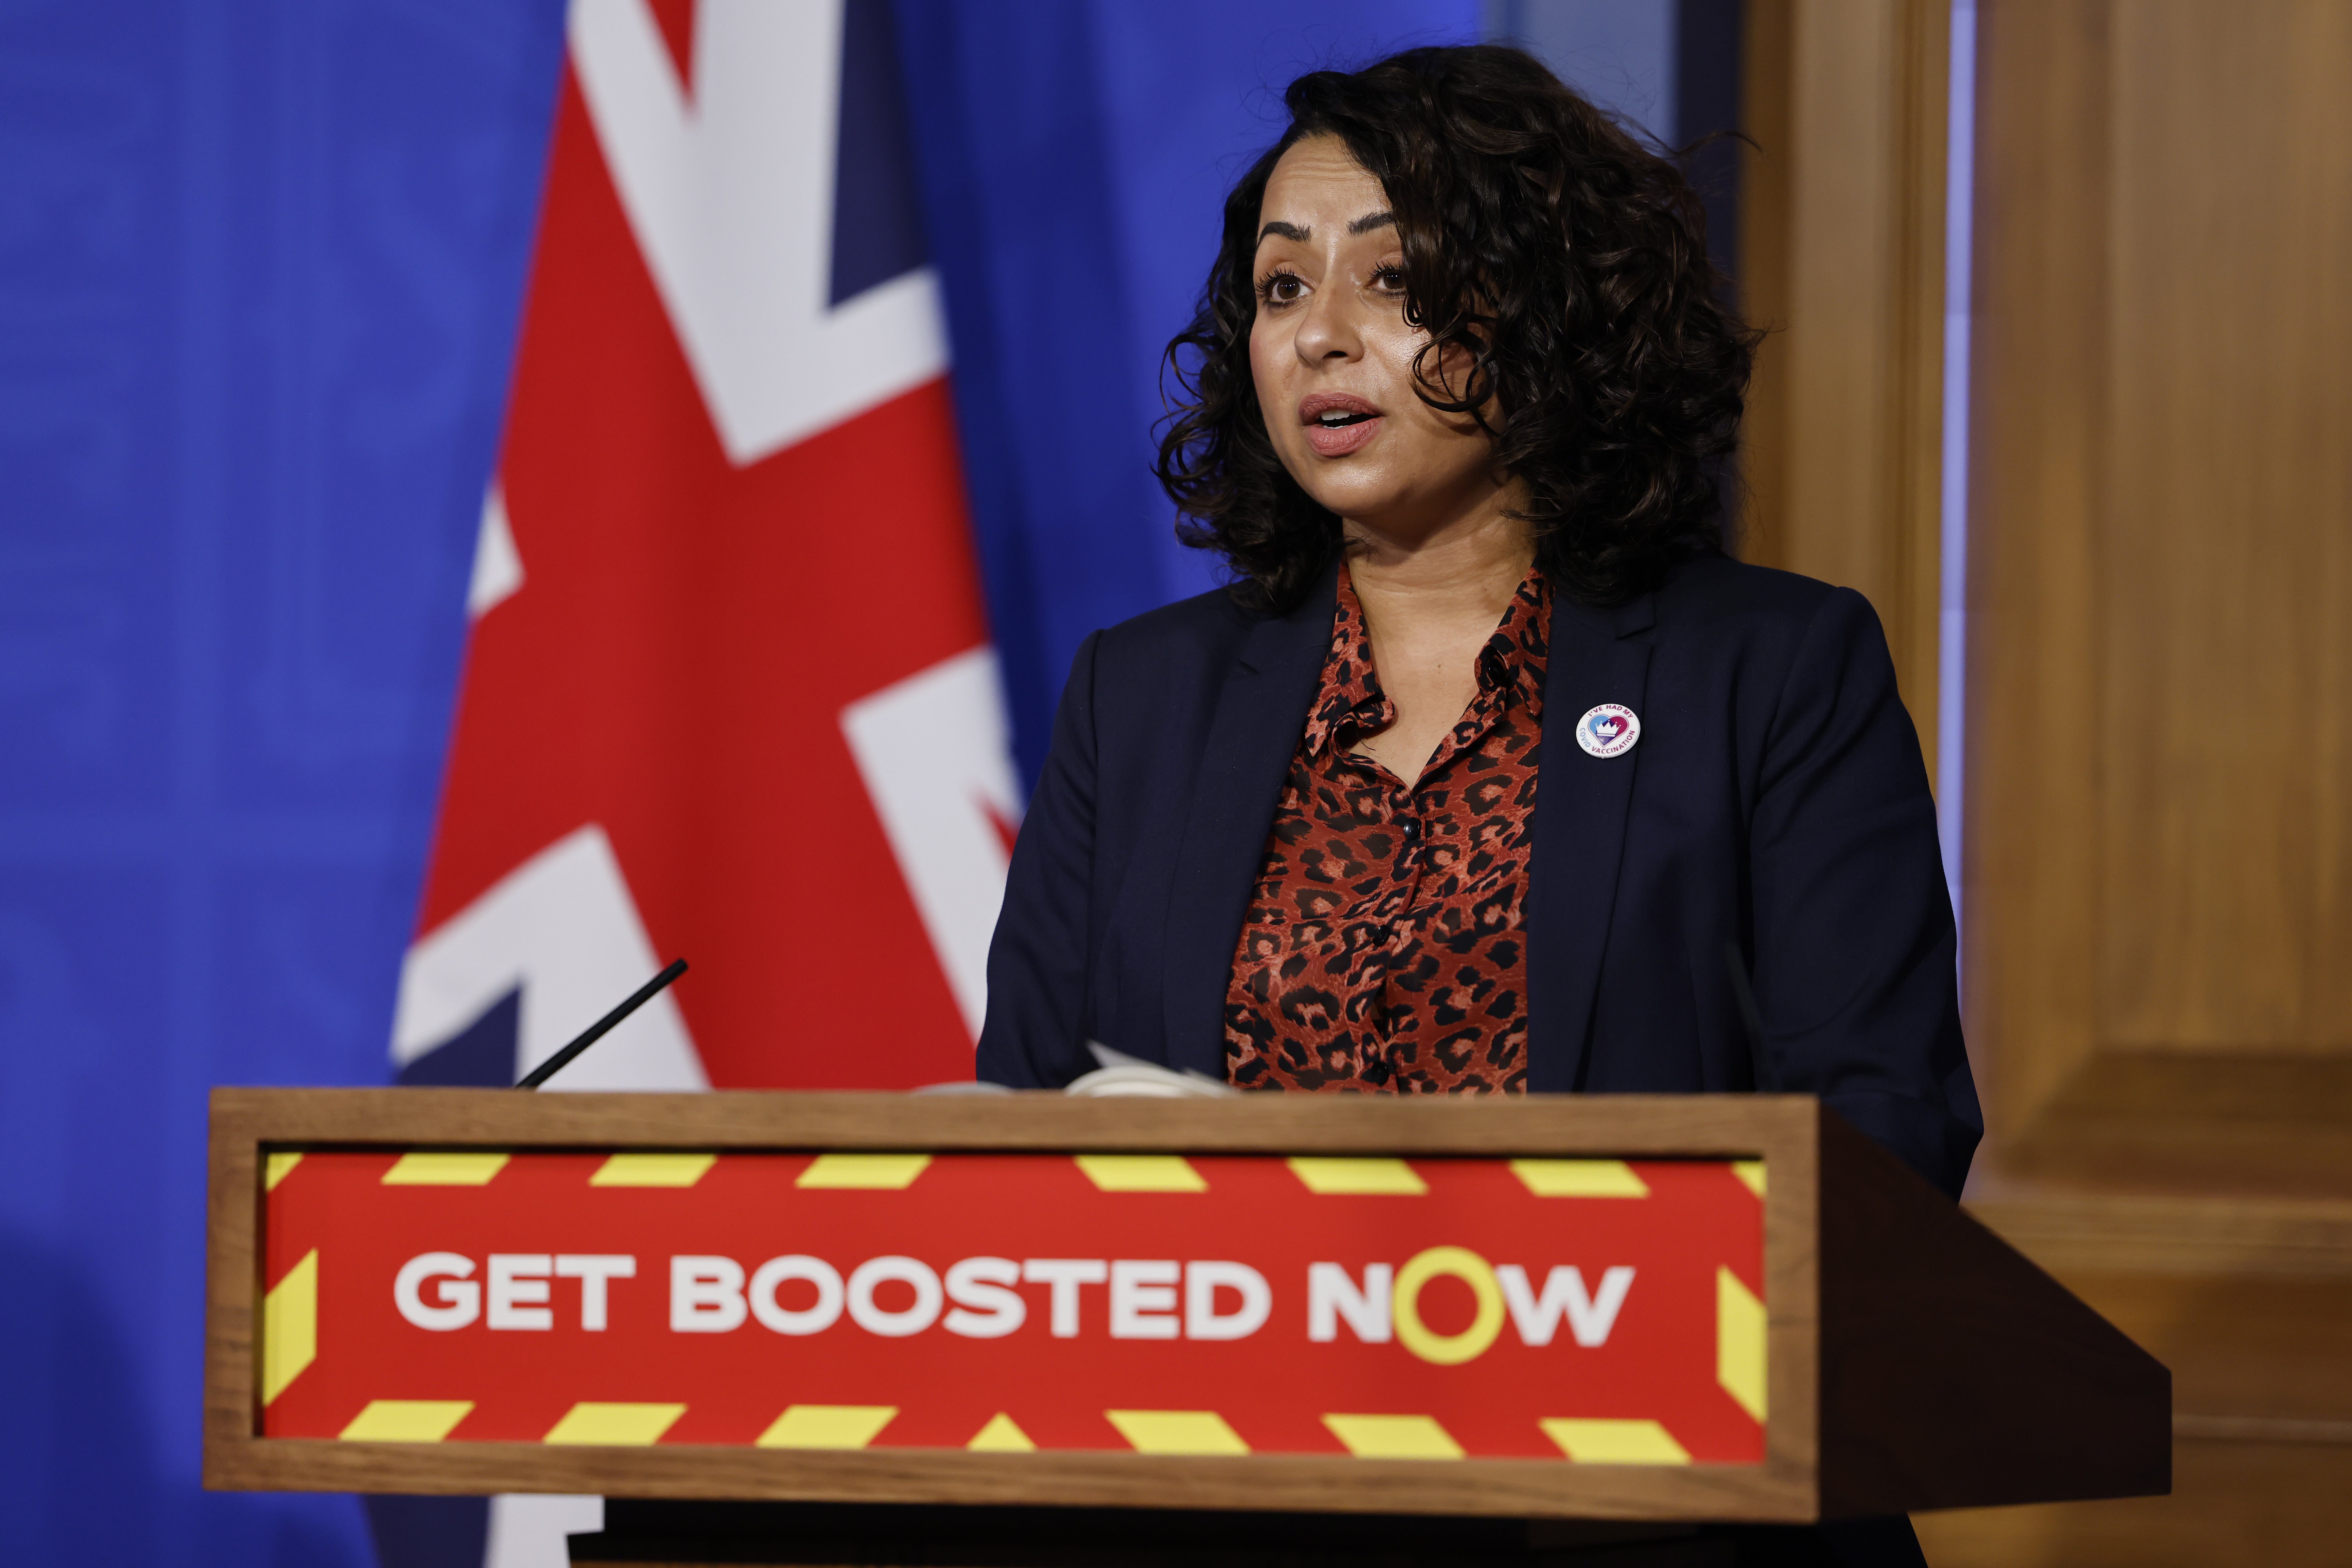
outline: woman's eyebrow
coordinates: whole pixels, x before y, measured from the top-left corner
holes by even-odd
[[[1312,230],[1307,227],[1278,220],[1265,223],[1257,237],[1260,244],[1269,237],[1277,237],[1297,243],[1308,243]],[[1395,223],[1392,211],[1383,210],[1360,216],[1348,225],[1348,233],[1351,236],[1360,236],[1382,227],[1393,227]]]

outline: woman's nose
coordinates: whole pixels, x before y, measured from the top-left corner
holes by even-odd
[[[1354,301],[1347,289],[1327,289],[1318,290],[1306,301],[1306,314],[1295,341],[1296,351],[1303,362],[1317,363],[1332,359],[1348,360],[1360,356],[1362,345],[1355,317]]]

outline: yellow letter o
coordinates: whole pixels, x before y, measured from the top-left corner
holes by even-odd
[[[1452,1365],[1468,1362],[1484,1352],[1498,1336],[1506,1316],[1505,1301],[1493,1269],[1482,1257],[1460,1247],[1442,1246],[1424,1250],[1409,1260],[1396,1274],[1392,1289],[1392,1321],[1396,1338],[1413,1354],[1434,1364]],[[1469,1286],[1477,1303],[1473,1321],[1465,1331],[1450,1336],[1437,1334],[1424,1324],[1418,1312],[1418,1294],[1430,1280],[1443,1274],[1457,1278]]]

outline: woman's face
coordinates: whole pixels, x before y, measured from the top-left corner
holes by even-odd
[[[1258,300],[1249,344],[1255,391],[1267,430],[1286,468],[1315,500],[1341,518],[1389,531],[1416,531],[1438,525],[1496,489],[1488,472],[1492,439],[1468,416],[1439,415],[1414,393],[1413,361],[1429,336],[1405,321],[1402,248],[1385,193],[1336,136],[1303,138],[1279,159],[1264,194],[1255,260]],[[1432,357],[1431,374],[1462,374],[1459,357],[1443,368]]]

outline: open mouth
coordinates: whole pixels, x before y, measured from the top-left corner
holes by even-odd
[[[1363,399],[1346,394],[1318,393],[1302,400],[1298,412],[1309,446],[1322,457],[1340,457],[1358,450],[1374,438],[1384,423],[1380,411]]]

